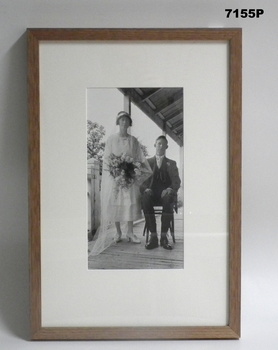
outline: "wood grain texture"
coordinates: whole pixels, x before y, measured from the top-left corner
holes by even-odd
[[[230,304],[229,325],[240,337],[240,307],[241,303],[240,299],[241,283],[241,157],[241,138],[242,132],[241,127],[242,123],[241,119],[242,111],[242,52],[241,31],[238,31],[230,41],[230,84],[229,91],[230,97],[229,101],[230,105],[229,107],[230,111],[229,116],[230,120],[229,125],[230,144],[229,165],[230,167],[229,202],[229,232],[230,236],[229,245],[229,268],[230,284],[229,288],[230,296]]]
[[[31,334],[35,334],[41,327],[41,254],[40,231],[40,126],[39,103],[39,43],[36,37],[30,32],[28,32],[28,93],[29,115],[29,227],[30,233],[29,237],[30,263],[30,289],[31,317]]]
[[[76,40],[81,41],[99,40],[100,41],[108,40],[141,41],[139,40],[148,41],[152,41],[159,40],[157,41],[174,40],[196,40],[200,41],[204,40],[206,41],[221,40],[225,41],[230,40],[237,35],[239,29],[230,28],[226,29],[207,29],[203,28],[199,29],[108,29],[77,29],[65,28],[61,29],[57,28],[52,29],[32,28],[34,29],[29,29],[38,41],[45,40],[72,41]]]
[[[35,29],[28,29],[28,76],[29,92],[28,96],[29,110],[29,183],[30,257],[30,292],[31,314],[31,339],[36,340],[83,340],[158,339],[238,339],[240,335],[240,299],[241,277],[241,108],[241,95],[242,33],[240,28],[214,29],[62,29]],[[39,45],[42,40],[71,41],[111,40],[140,41],[170,41],[174,40],[189,41],[225,41],[229,43],[229,148],[229,269],[229,322],[227,326],[211,327],[139,327],[85,328],[81,327],[75,328],[54,328],[42,327],[41,322],[41,248],[40,225],[40,124],[39,81]]]
[[[205,339],[238,339],[238,335],[229,327],[224,327],[109,327],[101,328],[103,327],[91,328],[50,328],[46,327],[39,330],[33,335],[33,340],[114,340],[160,340]]]

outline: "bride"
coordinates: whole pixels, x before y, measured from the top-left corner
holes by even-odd
[[[118,113],[116,123],[119,127],[119,132],[112,135],[108,138],[105,147],[103,159],[102,184],[101,187],[101,223],[95,236],[96,240],[89,255],[97,255],[109,247],[112,243],[118,243],[122,241],[122,233],[121,222],[127,222],[127,228],[126,237],[129,242],[138,243],[142,243],[133,231],[133,222],[142,217],[139,186],[150,176],[152,172],[148,163],[142,152],[139,141],[135,137],[128,133],[128,129],[132,126],[132,120],[130,115],[123,111]],[[115,225],[116,230],[111,229],[111,224]]]

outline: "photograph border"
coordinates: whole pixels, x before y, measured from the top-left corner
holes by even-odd
[[[238,339],[240,335],[240,314],[241,266],[241,142],[242,84],[242,30],[238,28],[214,29],[60,29],[42,29],[33,28],[27,29],[28,37],[28,94],[29,116],[29,223],[30,237],[29,241],[30,257],[30,295],[31,317],[31,339],[36,340],[108,340],[179,339]],[[42,327],[41,260],[41,210],[40,137],[40,65],[39,47],[41,41],[52,41],[153,41],[204,41],[220,41],[228,43],[229,51],[228,55],[229,63],[229,84],[228,88],[229,100],[229,152],[228,156],[229,176],[228,190],[229,194],[229,245],[228,249],[229,283],[228,291],[229,309],[229,318],[227,326],[215,326],[141,327]]]

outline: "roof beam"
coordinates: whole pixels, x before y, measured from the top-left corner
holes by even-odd
[[[156,94],[160,91],[161,91],[161,88],[159,88],[154,91],[150,93],[146,94],[142,96],[142,100],[143,102],[150,98]]]
[[[178,111],[180,110],[176,111],[176,112],[172,114],[167,117],[164,118],[165,122],[168,122],[172,119],[177,117],[178,116],[182,115],[182,111]]]
[[[158,114],[162,112],[166,109],[173,105],[173,104],[177,104],[179,102],[183,99],[183,92],[181,88],[181,91],[179,91],[172,96],[170,101],[169,100],[169,99],[157,108],[155,112]],[[170,103],[168,102],[172,102]]]
[[[179,120],[179,121],[171,125],[173,126],[170,126],[174,129],[176,129],[180,127],[181,126],[183,126],[183,120]]]
[[[170,136],[179,146],[183,146],[183,142],[182,141],[171,129],[164,120],[163,120],[157,116],[157,112],[152,109],[148,104],[144,103],[141,102],[141,97],[134,89],[124,88],[119,88],[119,92],[120,91],[125,95],[129,95],[132,102],[145,114],[152,120],[156,123],[161,130],[166,132],[166,134]]]

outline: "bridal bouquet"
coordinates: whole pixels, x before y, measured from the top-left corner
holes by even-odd
[[[118,192],[119,188],[126,189],[130,188],[135,182],[140,183],[142,175],[142,162],[136,161],[131,157],[125,154],[118,156],[114,155],[116,154],[111,153],[108,159],[108,167],[110,174],[114,179],[117,186],[116,191],[117,189]]]

